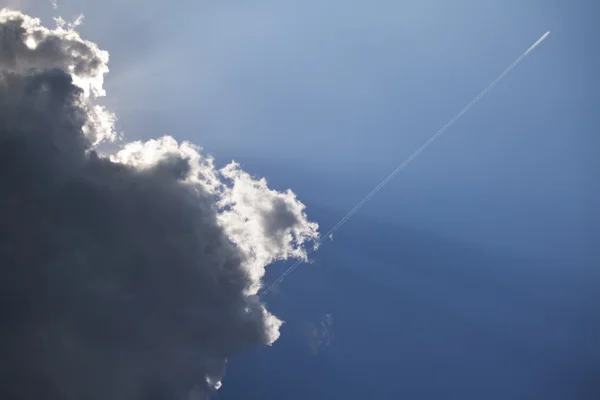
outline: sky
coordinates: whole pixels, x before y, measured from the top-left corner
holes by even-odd
[[[110,72],[105,78],[106,104],[118,117],[117,127],[131,140],[146,140],[166,134],[201,145],[222,167],[234,158],[248,173],[267,179],[271,187],[282,191],[290,188],[307,207],[306,214],[326,232],[391,171],[441,127],[548,29],[553,33],[477,105],[404,170],[312,257],[314,263],[301,268],[266,300],[271,310],[285,321],[279,341],[232,360],[218,398],[352,398],[406,396],[410,398],[596,398],[599,388],[592,378],[600,372],[597,340],[600,321],[593,305],[598,302],[600,168],[598,124],[600,54],[593,49],[599,36],[597,4],[587,1],[369,1],[236,1],[171,3],[163,2],[59,1],[55,11],[49,1],[9,2],[51,26],[54,14],[70,20],[82,12],[86,17],[78,32],[110,53]],[[318,324],[326,313],[334,313],[335,338],[315,356],[308,355],[306,325]],[[274,279],[284,266],[277,264],[268,270],[267,278]]]
[[[593,72],[599,63],[590,40],[598,33],[592,18],[595,10],[585,2],[457,2],[451,7],[444,2],[356,2],[350,7],[338,2],[246,2],[190,3],[171,8],[165,1],[146,4],[107,2],[96,4],[64,1],[59,8],[63,17],[83,12],[87,18],[79,30],[111,53],[111,71],[106,80],[107,102],[118,114],[121,129],[131,138],[151,138],[167,133],[199,143],[217,158],[234,159],[249,165],[260,164],[254,172],[274,179],[278,170],[286,169],[280,185],[294,188],[305,200],[347,210],[457,112],[544,32],[552,30],[552,37],[431,149],[364,212],[373,217],[384,218],[509,251],[562,257],[592,252],[589,221],[597,189],[593,187],[596,158],[593,152],[598,139],[593,133],[595,96]],[[465,214],[476,201],[479,212]],[[538,223],[522,226],[523,219],[533,219]]]

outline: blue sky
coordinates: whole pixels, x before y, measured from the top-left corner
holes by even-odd
[[[597,169],[594,107],[597,103],[593,72],[599,61],[590,39],[598,33],[591,16],[595,13],[586,2],[453,2],[354,2],[350,8],[343,2],[229,2],[189,4],[174,8],[158,2],[116,11],[116,4],[90,5],[82,32],[111,51],[111,72],[107,80],[108,102],[118,113],[122,128],[130,138],[153,137],[166,133],[201,144],[223,163],[234,158],[280,187],[292,187],[304,200],[347,210],[461,108],[546,30],[553,30],[552,36],[484,100],[456,125],[363,211],[368,216],[389,220],[509,251],[556,257],[576,257],[592,250],[590,216],[598,191],[592,187]]]
[[[58,12],[65,18],[83,11],[86,17],[81,33],[112,53],[106,103],[117,113],[128,139],[143,139],[168,134],[200,144],[222,164],[236,158],[251,173],[265,176],[276,189],[292,188],[308,206],[308,214],[327,230],[394,168],[439,129],[543,33],[550,29],[553,33],[502,82],[391,183],[313,258],[319,262],[294,274],[270,302],[288,323],[280,343],[233,361],[221,398],[335,398],[360,399],[401,394],[413,398],[530,398],[534,395],[588,398],[593,386],[589,374],[600,371],[600,358],[595,345],[600,322],[591,304],[598,302],[600,158],[598,77],[600,55],[597,51],[599,5],[592,1],[314,1],[234,1],[171,3],[132,1],[77,2],[60,0]],[[335,341],[316,358],[307,357],[300,325],[331,311],[340,316]],[[47,6],[24,4],[25,11],[50,19],[50,1]],[[283,368],[300,379],[272,379]]]

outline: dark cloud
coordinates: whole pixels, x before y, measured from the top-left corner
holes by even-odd
[[[316,236],[316,224],[310,223],[292,192],[280,193],[268,189],[264,180],[256,181],[232,163],[225,172],[215,170],[209,157],[203,157],[192,144],[178,144],[171,138],[128,144],[111,159],[94,152],[94,118],[85,87],[76,86],[78,73],[95,80],[101,70],[84,49],[47,35],[37,53],[7,43],[6,34],[28,21],[24,15],[0,16],[2,43],[0,70],[0,325],[0,399],[145,399],[204,399],[219,386],[225,370],[226,358],[252,346],[270,344],[277,339],[281,321],[269,314],[255,296],[267,262],[305,254],[301,244]],[[89,61],[70,71],[66,60],[73,51]],[[27,60],[23,68],[13,60]],[[18,35],[10,40],[27,40]],[[278,234],[277,247],[271,243]],[[266,227],[257,233],[256,226]]]
[[[89,79],[102,78],[107,71],[108,53],[99,49],[94,43],[82,40],[75,31],[62,29],[50,30],[40,25],[40,21],[15,11],[4,10],[0,19],[0,67],[4,70],[21,71],[31,68],[56,68],[70,72],[79,77]],[[100,88],[102,80],[96,89],[103,92]]]
[[[264,219],[265,226],[264,228],[267,235],[269,237],[275,238],[276,240],[281,238],[281,233],[299,223],[297,214],[290,210],[290,205],[283,199],[279,198],[273,203],[273,207],[265,212],[266,216]]]
[[[217,222],[217,214],[208,193],[191,192],[182,182],[181,161],[160,164],[141,172],[85,152],[89,144],[81,132],[85,119],[76,104],[80,90],[73,86],[68,75],[57,69],[24,75],[0,74],[0,143],[1,285],[2,344],[3,398],[29,398],[26,393],[50,383],[55,386],[56,396],[46,394],[44,398],[131,399],[158,385],[166,392],[190,389],[201,378],[221,372],[223,358],[248,346],[268,343],[261,313],[245,314],[244,309],[254,305],[243,293],[251,281],[242,266],[243,256],[230,242]],[[17,383],[19,376],[33,379],[25,385]],[[19,99],[16,105],[8,99]]]

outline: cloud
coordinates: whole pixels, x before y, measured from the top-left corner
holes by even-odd
[[[3,9],[0,13],[0,69],[4,72],[18,72],[33,70],[59,69],[68,73],[75,84],[84,91],[78,100],[90,115],[84,129],[94,145],[104,141],[114,141],[119,138],[113,127],[117,117],[102,105],[92,105],[91,97],[100,97],[106,94],[103,88],[104,76],[109,70],[108,66],[109,54],[101,49],[94,43],[82,39],[74,29],[84,21],[81,14],[74,22],[68,23],[60,17],[56,18],[57,28],[52,30],[42,26],[39,19],[30,17],[19,12]]]
[[[205,399],[221,385],[227,358],[253,346],[271,344],[278,338],[281,321],[267,311],[256,296],[267,265],[277,260],[306,257],[306,246],[318,239],[317,225],[308,220],[304,206],[291,191],[278,192],[269,188],[265,179],[256,179],[233,163],[218,171],[211,158],[197,146],[168,137],[124,144],[118,152],[105,156],[94,150],[99,142],[114,139],[114,114],[94,103],[95,98],[105,94],[101,84],[107,71],[108,53],[78,36],[73,27],[50,30],[40,25],[39,21],[15,11],[1,10],[0,15],[0,277],[0,369],[3,375],[0,397],[26,399]]]
[[[109,59],[108,52],[101,50],[95,43],[83,40],[73,28],[81,23],[82,17],[78,18],[74,23],[68,25],[68,29],[64,29],[65,24],[63,19],[57,19],[57,28],[52,30],[42,26],[39,19],[30,17],[19,12],[3,9],[0,15],[0,21],[2,40],[2,46],[0,50],[0,68],[5,71],[19,72],[29,69],[45,69],[56,68],[70,73],[76,84],[86,92],[90,92],[98,97],[106,94],[103,88],[104,75],[109,71],[107,64]]]
[[[308,323],[308,343],[311,355],[316,356],[321,348],[329,346],[334,337],[333,324],[334,320],[332,312],[324,315],[318,323]]]
[[[222,175],[232,182],[232,186],[225,186],[219,205],[223,210],[219,215],[219,219],[228,235],[249,258],[249,269],[255,282],[262,278],[264,271],[264,266],[278,260],[292,258],[307,259],[304,244],[318,241],[318,225],[308,220],[304,212],[305,206],[298,201],[294,193],[290,190],[283,193],[268,189],[266,179],[255,180],[237,164],[231,163],[220,171]],[[255,285],[250,292],[256,293],[258,289]]]

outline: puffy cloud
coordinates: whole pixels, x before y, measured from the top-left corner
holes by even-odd
[[[188,142],[178,143],[174,138],[168,136],[155,140],[128,143],[121,150],[111,157],[112,161],[131,166],[139,170],[151,168],[158,163],[170,163],[173,169],[177,169],[183,167],[173,160],[185,160],[185,169],[180,172],[187,185],[214,195],[218,222],[228,237],[245,256],[244,267],[249,272],[252,283],[247,290],[247,294],[252,295],[257,293],[260,287],[260,281],[265,272],[265,266],[279,260],[294,258],[307,259],[305,244],[318,241],[318,225],[308,220],[304,206],[291,190],[282,193],[269,188],[265,179],[255,179],[240,168],[239,164],[232,162],[220,170],[216,170],[212,157],[203,157],[200,148]]]
[[[113,138],[114,114],[94,103],[94,97],[104,94],[101,84],[107,69],[108,54],[92,43],[81,39],[73,27],[48,30],[39,21],[14,11],[2,10],[0,14],[0,267],[0,369],[3,375],[0,397],[26,399],[204,399],[221,385],[227,358],[252,346],[272,344],[278,337],[282,322],[267,311],[256,296],[267,265],[275,260],[306,257],[305,246],[317,239],[317,225],[308,221],[303,206],[291,191],[281,193],[270,189],[264,179],[254,179],[233,162],[219,171],[198,146],[168,137],[126,144],[110,157],[94,152],[94,144]]]
[[[0,55],[0,68],[5,71],[24,71],[28,69],[47,69],[56,68],[70,73],[76,84],[82,88],[84,92],[99,96],[106,95],[103,86],[104,76],[109,70],[107,65],[109,58],[108,52],[101,50],[95,43],[83,40],[73,28],[81,23],[82,17],[78,18],[73,24],[68,24],[68,29],[64,29],[65,23],[61,18],[57,20],[57,28],[52,30],[42,26],[39,19],[30,17],[19,12],[3,9],[0,13],[1,40]]]
[[[83,90],[83,95],[77,100],[87,109],[88,119],[84,130],[89,136],[93,144],[106,140],[114,141],[119,137],[113,128],[117,117],[102,105],[92,105],[90,97],[100,97],[106,94],[103,88],[104,76],[109,70],[107,65],[109,58],[108,52],[101,50],[95,43],[83,40],[74,29],[83,22],[83,16],[79,16],[74,22],[68,23],[60,17],[56,19],[57,29],[49,29],[41,25],[40,19],[30,17],[19,12],[3,9],[0,13],[0,69],[5,72],[21,72],[31,70],[57,69],[68,72],[74,83]]]
[[[290,190],[283,193],[269,189],[265,179],[256,180],[247,173],[243,171],[237,163],[231,163],[220,171],[222,175],[232,182],[232,186],[225,186],[221,194],[221,198],[218,204],[222,209],[219,215],[219,221],[228,235],[237,246],[244,251],[248,259],[248,268],[255,283],[250,292],[255,294],[258,289],[258,283],[264,274],[264,266],[278,260],[282,260],[290,258],[307,258],[304,245],[309,242],[318,242],[318,225],[308,220],[304,212],[305,206],[298,201],[294,193]]]

